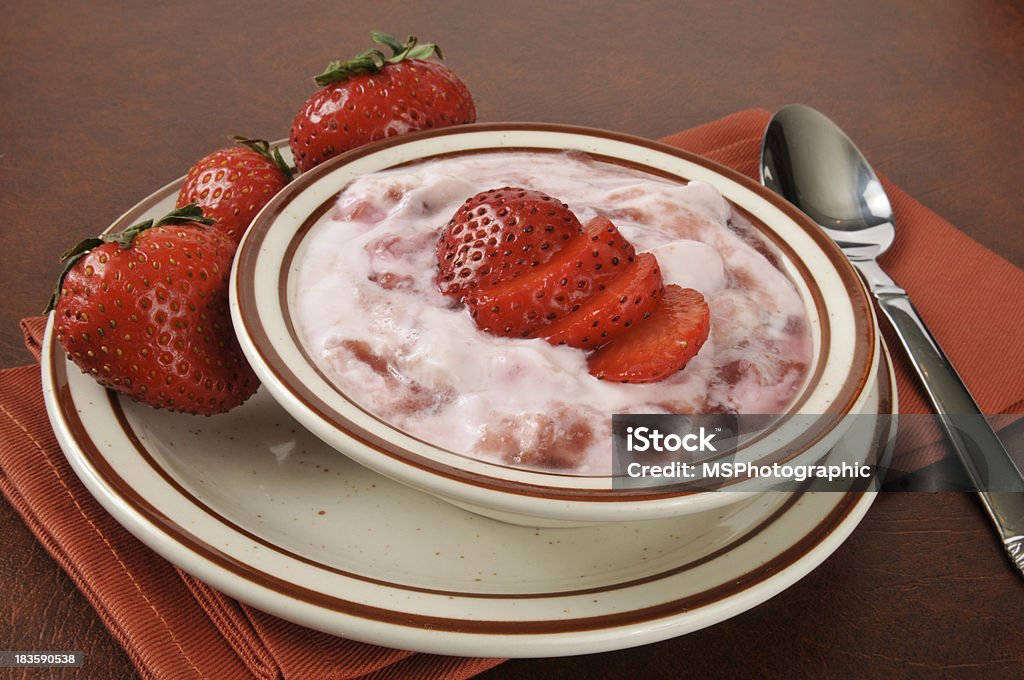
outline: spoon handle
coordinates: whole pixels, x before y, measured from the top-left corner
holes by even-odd
[[[1010,558],[1024,575],[1024,478],[940,346],[923,321],[904,290],[892,281],[874,260],[854,261],[868,283],[881,311],[888,319],[904,347],[937,414],[942,428],[978,492],[986,510],[999,531]]]

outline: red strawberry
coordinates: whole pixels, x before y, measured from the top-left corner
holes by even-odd
[[[582,306],[539,331],[536,335],[545,338],[550,344],[564,344],[581,349],[593,349],[606,345],[649,317],[653,313],[664,290],[660,269],[655,256],[649,253],[641,253],[635,257],[634,262],[603,290],[592,295]]]
[[[151,220],[127,229],[122,233],[83,241],[64,255],[67,266],[51,301],[57,338],[73,361],[103,385],[155,407],[206,415],[227,411],[243,402],[257,390],[258,380],[243,357],[233,332],[228,309],[228,280],[235,246],[214,230],[196,222],[207,222],[198,206],[186,206],[154,224]]]
[[[271,149],[267,141],[234,137],[241,146],[215,151],[197,162],[189,171],[177,198],[177,208],[196,203],[202,208],[205,216],[214,220],[216,228],[236,245],[259,210],[292,179],[292,174],[277,148]]]
[[[460,208],[442,231],[436,249],[438,265],[437,284],[442,294],[462,300],[479,288],[485,288],[515,279],[533,268],[548,262],[567,242],[581,231],[582,227],[567,205],[541,192],[529,189],[506,187],[482,192],[468,199]]]
[[[665,287],[656,257],[650,253],[637,254],[608,219],[599,215],[582,228],[567,206],[546,195],[530,190],[507,187],[483,192],[467,200],[444,229],[435,248],[438,265],[437,284],[442,293],[466,303],[479,329],[500,336],[543,338],[550,343],[594,352],[588,358],[589,373],[600,379],[621,382],[654,382],[682,368],[699,350],[709,334],[709,309],[700,293],[674,285]]]
[[[660,304],[649,319],[637,325],[627,334],[595,352],[588,359],[588,369],[597,378],[611,381],[640,383],[658,381],[683,368],[698,352],[709,335],[709,309],[702,295],[697,291],[670,284],[666,289]]]
[[[431,44],[419,45],[412,35],[403,46],[393,36],[374,31],[370,36],[375,43],[390,48],[394,54],[387,58],[379,49],[371,49],[346,62],[331,62],[315,80],[322,88],[309,98],[297,115],[291,128],[290,143],[297,168],[305,171],[336,155],[369,142],[418,130],[476,122],[475,106],[467,87],[451,70],[439,63],[425,60],[435,55],[441,57],[440,49]]]
[[[633,260],[634,250],[608,219],[599,216],[592,219],[579,234],[574,236],[545,264],[531,269],[516,279],[477,291],[466,299],[479,329],[500,335],[524,337],[563,316],[576,311],[595,293],[604,289],[606,284],[618,277]]]

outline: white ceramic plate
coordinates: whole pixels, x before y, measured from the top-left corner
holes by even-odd
[[[73,468],[101,504],[137,537],[173,563],[229,595],[284,619],[357,640],[426,652],[472,656],[556,656],[612,650],[667,639],[724,620],[766,600],[798,580],[831,554],[854,529],[874,499],[872,493],[765,494],[724,508],[681,518],[570,529],[528,529],[483,518],[391,481],[343,457],[299,426],[262,390],[246,405],[224,416],[201,418],[153,410],[111,395],[69,362],[52,340],[52,317],[43,352],[44,397],[54,430]],[[167,213],[177,191],[176,182],[152,195],[118,221],[121,225]],[[894,408],[890,374],[885,366],[867,407],[889,412]],[[880,442],[893,433],[879,432]]]

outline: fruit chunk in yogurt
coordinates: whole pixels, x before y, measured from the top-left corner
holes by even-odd
[[[344,188],[331,215],[314,225],[297,257],[290,302],[293,320],[310,357],[338,388],[377,416],[412,435],[450,451],[507,464],[569,470],[582,474],[607,474],[611,468],[611,413],[784,413],[804,382],[813,351],[805,302],[754,228],[709,184],[695,181],[683,184],[574,153],[490,152],[436,159],[364,176]],[[583,224],[600,215],[609,218],[637,252],[656,255],[665,284],[701,290],[711,313],[710,334],[699,354],[684,369],[656,383],[628,384],[596,380],[588,371],[586,353],[572,347],[552,345],[540,338],[501,337],[479,330],[467,310],[437,290],[435,249],[439,232],[467,197],[496,186],[529,187],[564,200]]]

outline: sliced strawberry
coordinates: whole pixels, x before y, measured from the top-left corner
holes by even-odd
[[[557,319],[579,309],[589,297],[602,290],[634,260],[634,249],[607,218],[599,216],[593,219],[545,264],[534,268],[517,278],[470,294],[465,300],[480,330],[504,336],[524,337]]]
[[[589,372],[597,378],[617,382],[645,383],[658,381],[683,368],[698,352],[709,335],[709,309],[702,295],[697,291],[670,284],[652,315],[616,341],[593,353],[588,359]]]
[[[517,278],[534,267],[544,264],[583,228],[566,204],[538,191],[520,188],[505,187],[482,192],[468,199],[459,209],[443,230],[436,246],[438,267],[437,286],[443,294],[461,301],[472,291]]]
[[[635,255],[634,261],[615,279],[607,284],[604,290],[593,295],[577,309],[540,330],[535,336],[544,338],[551,344],[563,344],[582,349],[594,349],[604,346],[649,316],[656,307],[665,289],[656,257],[648,252]]]
[[[443,294],[466,304],[479,330],[500,336],[541,338],[552,344],[593,351],[587,361],[592,376],[616,382],[654,382],[683,367],[699,351],[709,332],[708,308],[699,292],[675,286],[665,287],[657,259],[651,252],[638,254],[604,215],[594,218],[583,228],[566,205],[537,191],[508,187],[486,191],[467,200],[441,233],[436,247],[438,288]]]

